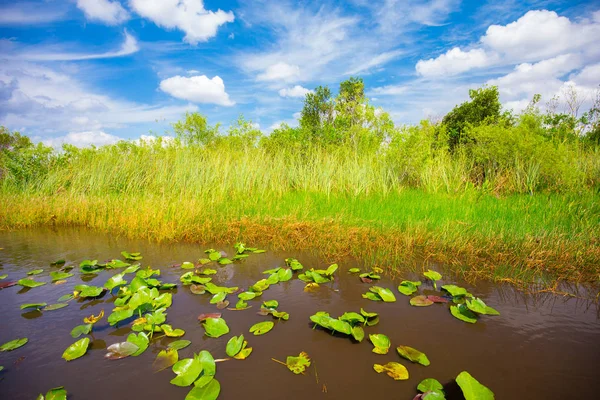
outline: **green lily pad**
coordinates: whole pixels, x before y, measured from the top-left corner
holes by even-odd
[[[467,296],[471,294],[464,288],[454,285],[449,284],[448,285],[444,285],[440,288],[445,291],[448,292],[452,297],[456,297]]]
[[[219,293],[224,292],[228,294],[231,294],[235,292],[240,288],[236,287],[226,287],[218,286],[210,282],[206,282],[208,283],[205,283],[206,291],[207,291],[213,295]],[[209,279],[211,278],[207,278],[205,279]]]
[[[351,268],[347,271],[350,273],[358,273],[360,272],[360,268]]]
[[[49,264],[52,266],[60,266],[65,264],[66,262],[66,260],[62,259],[58,259],[60,260],[55,261]]]
[[[193,271],[189,271],[180,276],[180,280],[184,285],[199,284],[205,284],[209,283],[212,279],[213,278],[207,277],[202,277],[195,275]]]
[[[52,304],[44,307],[43,310],[46,311],[51,311],[60,309],[68,306],[68,303],[55,303],[57,304]]]
[[[177,340],[168,344],[167,347],[170,349],[180,350],[187,347],[191,344],[191,341],[187,340]]]
[[[115,275],[108,279],[104,286],[107,290],[112,291],[115,287],[127,285],[127,281],[123,279],[125,273],[121,273]]]
[[[420,351],[408,346],[398,346],[396,349],[399,355],[404,358],[410,361],[418,363],[424,366],[430,365],[430,362],[427,357],[425,353],[420,352]]]
[[[417,387],[418,390],[424,393],[427,392],[437,390],[442,390],[443,386],[440,382],[435,379],[431,378],[427,378],[427,379],[422,380]]]
[[[130,253],[126,251],[122,251],[121,254],[126,260],[129,260],[138,261],[142,259],[141,253],[140,252],[136,252]]]
[[[279,304],[277,300],[269,300],[263,302],[263,307],[271,309],[275,309],[277,308]]]
[[[89,345],[90,339],[88,338],[83,338],[74,343],[67,348],[61,357],[67,361],[71,361],[81,357],[86,353]]]
[[[453,316],[458,319],[468,323],[477,323],[477,315],[468,309],[464,304],[461,304],[457,306],[454,305],[450,306],[450,311]]]
[[[382,301],[382,298],[377,294],[372,292],[369,292],[362,294],[362,297],[373,301]]]
[[[212,297],[210,301],[210,304],[215,304],[224,301],[227,295],[227,293],[223,292],[219,292]]]
[[[397,300],[396,299],[393,293],[390,289],[384,288],[377,286],[373,286],[369,288],[370,292],[376,293],[384,302],[394,302]]]
[[[410,377],[408,371],[402,364],[395,362],[388,362],[387,364],[383,365],[378,364],[374,364],[373,369],[378,373],[386,372],[388,376],[392,377],[395,380],[406,380]]]
[[[156,372],[161,371],[175,364],[178,360],[178,350],[170,348],[169,349],[160,351],[152,365],[154,371]]]
[[[223,257],[218,260],[218,263],[221,265],[228,265],[233,263],[233,261],[231,259]]]
[[[20,306],[21,311],[22,310],[29,309],[36,309],[38,310],[46,306],[48,304],[46,303],[27,303],[29,304],[24,304]]]
[[[41,393],[36,400],[66,400],[67,398],[67,391],[61,386],[62,387],[57,387],[49,390],[44,397]]]
[[[140,350],[138,346],[131,342],[127,341],[125,342],[117,343],[110,345],[107,349],[108,353],[104,357],[112,360],[116,360],[128,357],[133,355]]]
[[[466,371],[463,371],[457,376],[456,381],[461,389],[466,400],[494,400],[494,395],[491,390],[480,383],[472,376]]]
[[[282,311],[271,310],[270,313],[271,311],[272,316],[276,318],[285,320],[285,321],[289,320],[289,313]]]
[[[420,307],[429,306],[435,303],[427,297],[427,296],[422,295],[418,295],[420,296],[415,296],[410,299],[410,305]]]
[[[245,336],[242,335],[238,336],[234,336],[227,342],[226,349],[226,354],[231,357],[233,357],[238,354],[241,350],[244,342],[244,337]]]
[[[85,285],[75,285],[74,290],[79,292],[79,297],[82,298],[91,298],[100,296],[104,291],[105,289],[102,287],[91,286]]]
[[[274,327],[274,323],[271,321],[265,321],[253,325],[250,329],[249,331],[255,335],[262,335],[268,333]]]
[[[163,331],[167,337],[180,337],[184,335],[185,331],[181,329],[173,329],[171,325],[165,324],[164,324],[160,326]]]
[[[370,334],[369,337],[370,340],[374,346],[372,352],[378,354],[387,354],[391,345],[391,341],[386,335],[382,334]]]
[[[217,270],[208,268],[206,268],[201,271],[198,273],[205,275],[213,275],[217,273]]]
[[[496,310],[491,307],[487,306],[480,298],[475,298],[471,300],[467,299],[466,304],[469,310],[479,314],[490,315],[500,315],[500,313]]]
[[[121,268],[129,267],[131,264],[118,259],[114,259],[112,260],[106,264],[106,268],[110,269],[114,269]]]
[[[355,325],[358,323],[364,323],[365,319],[363,316],[355,312],[345,312],[343,315],[338,318],[339,319],[343,321],[345,321],[353,325]]]
[[[290,269],[280,269],[277,273],[278,278],[279,282],[285,282],[290,280],[293,276],[293,271]]]
[[[222,318],[207,318],[201,322],[204,326],[205,332],[208,337],[217,338],[229,332],[229,328],[226,323],[226,321]]]
[[[443,277],[438,272],[431,270],[429,270],[425,272],[424,271],[423,275],[432,281],[435,289],[437,289],[437,286],[436,281],[440,280]]]
[[[3,344],[0,348],[0,352],[4,352],[11,351],[15,350],[23,346],[28,343],[28,338],[20,338],[8,342]]]
[[[311,361],[309,355],[305,352],[301,352],[298,357],[292,356],[288,356],[286,360],[286,364],[289,370],[296,374],[303,374],[307,368],[311,366]]]
[[[70,334],[73,338],[77,338],[85,334],[89,334],[92,330],[93,324],[85,324],[83,325],[79,325],[75,327],[71,330]]]
[[[8,274],[4,274],[0,275],[0,280],[6,279],[8,276]]]
[[[296,259],[292,258],[287,258],[285,261],[288,266],[294,271],[298,271],[303,269],[304,268],[302,264]]]
[[[257,295],[255,292],[251,292],[247,291],[247,292],[240,293],[238,296],[239,299],[246,301],[254,299]]]
[[[363,339],[365,334],[363,328],[360,326],[353,326],[351,332],[354,339],[359,342],[362,342]]]
[[[30,271],[26,274],[29,275],[36,275],[40,274],[45,270],[41,269],[37,269]]]
[[[74,274],[66,272],[57,271],[53,271],[49,273],[51,277],[53,282],[66,279],[70,277],[74,276]]]
[[[26,278],[25,279],[21,279],[18,281],[17,282],[18,285],[29,288],[33,288],[45,285],[47,283],[43,282],[38,282],[32,279]]]
[[[189,386],[196,380],[202,371],[202,366],[198,358],[194,357],[195,358],[190,358],[181,360],[174,364],[172,370],[177,376],[170,381],[171,384],[182,387]]]
[[[123,269],[123,274],[126,274],[135,273],[140,269],[140,265],[139,264],[135,264],[128,267],[124,270]]]
[[[131,354],[131,356],[139,356],[148,348],[149,344],[149,339],[146,333],[142,332],[137,334],[131,333],[127,338],[127,342],[132,343],[138,347],[138,350]]]
[[[181,264],[181,268],[184,269],[194,269],[195,267],[195,265],[191,262],[184,262]]]
[[[418,290],[418,286],[420,286],[422,282],[418,281],[409,281],[405,280],[401,282],[401,283],[398,287],[398,291],[403,294],[409,296],[411,295]]]
[[[115,325],[119,322],[127,319],[132,317],[134,312],[134,310],[130,309],[125,309],[121,310],[113,311],[107,320],[111,326]]]
[[[220,393],[220,383],[216,379],[212,379],[203,386],[196,386],[189,392],[185,398],[185,400],[216,400]]]

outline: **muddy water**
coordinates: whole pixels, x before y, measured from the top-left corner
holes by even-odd
[[[497,399],[544,399],[595,398],[600,373],[597,367],[600,356],[600,322],[597,304],[582,299],[558,297],[550,294],[527,296],[509,287],[480,283],[475,286],[451,281],[440,282],[463,285],[502,313],[497,317],[483,317],[474,326],[451,317],[447,305],[439,304],[424,308],[410,307],[407,298],[394,289],[400,281],[383,280],[378,284],[395,290],[397,303],[376,303],[360,297],[370,287],[345,271],[352,267],[365,265],[347,260],[324,260],[302,252],[269,252],[252,256],[241,263],[220,268],[213,281],[219,284],[246,288],[262,277],[261,271],[283,265],[286,257],[297,257],[305,266],[321,268],[338,261],[341,267],[333,284],[323,286],[315,293],[303,292],[304,283],[298,279],[274,285],[258,300],[249,301],[253,308],[243,311],[222,311],[232,332],[218,339],[207,338],[196,318],[200,313],[218,311],[209,302],[209,295],[192,295],[187,287],[177,288],[166,322],[187,332],[183,338],[192,341],[192,346],[180,351],[180,359],[206,348],[217,358],[225,358],[225,345],[230,336],[244,333],[254,351],[247,360],[218,363],[216,377],[221,383],[221,399],[365,399],[413,399],[417,384],[424,378],[433,377],[448,385],[449,398],[462,398],[451,383],[459,372],[466,370],[495,392]],[[152,373],[152,363],[157,353],[173,339],[158,339],[139,357],[114,361],[104,360],[105,346],[125,340],[129,327],[116,329],[108,325],[106,318],[95,327],[92,347],[84,357],[68,363],[61,359],[62,352],[74,341],[69,333],[84,317],[104,310],[108,315],[113,307],[110,296],[91,301],[72,301],[68,307],[55,311],[23,313],[18,306],[23,303],[44,302],[51,304],[82,281],[77,269],[64,285],[49,284],[26,291],[17,286],[0,290],[0,344],[19,337],[29,337],[29,343],[20,349],[0,354],[0,362],[5,368],[0,374],[0,399],[32,399],[52,387],[66,386],[72,400],[121,399],[184,399],[189,389],[173,386],[169,382],[174,376],[170,369]],[[43,268],[44,272],[34,279],[49,282],[50,262],[63,258],[75,266],[83,259],[118,259],[122,250],[143,252],[143,264],[161,269],[163,282],[177,282],[183,271],[170,265],[200,258],[205,247],[187,244],[161,245],[118,238],[83,230],[36,230],[0,233],[0,275],[9,274],[8,280],[18,280],[34,269]],[[336,317],[347,311],[358,311],[362,308],[380,313],[380,324],[366,329],[366,333],[384,333],[390,337],[393,347],[388,355],[373,354],[368,339],[359,344],[312,327],[308,317],[317,311],[326,311]],[[272,318],[257,315],[261,300],[278,299],[280,310],[289,312],[291,320],[277,322],[273,330],[264,336],[253,336],[247,332],[251,324]],[[296,376],[270,358],[281,359],[307,351],[317,367],[304,376]],[[399,360],[411,372],[409,381],[396,381],[372,371],[373,364]],[[412,346],[427,353],[432,365],[425,367],[400,359],[393,349],[400,344]],[[115,271],[101,273],[88,284],[101,286]],[[579,288],[581,296],[593,297],[592,291]],[[215,247],[231,253],[232,248]]]

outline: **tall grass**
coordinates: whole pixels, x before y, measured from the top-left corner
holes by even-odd
[[[77,151],[49,169],[47,173],[25,181],[4,179],[0,185],[0,228],[11,228],[47,224],[87,226],[121,235],[159,240],[186,240],[199,242],[244,240],[284,248],[316,249],[330,256],[356,256],[400,274],[404,267],[418,268],[430,261],[446,262],[455,271],[469,277],[509,278],[524,281],[547,275],[581,281],[598,281],[600,268],[600,197],[584,183],[600,170],[598,160],[588,156],[582,158],[573,182],[581,182],[581,188],[570,187],[568,191],[538,193],[541,178],[540,163],[515,161],[515,168],[489,172],[483,183],[477,182],[473,157],[445,153],[424,157],[422,163],[402,158],[400,151],[357,152],[348,148],[288,150],[272,151],[264,147],[234,147],[226,144],[204,147],[174,146],[121,144]],[[520,188],[512,192],[528,194],[510,194],[507,188]]]

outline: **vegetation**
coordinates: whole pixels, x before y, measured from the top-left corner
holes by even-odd
[[[552,99],[543,113],[537,95],[522,114],[502,111],[496,87],[484,87],[470,91],[470,100],[454,108],[439,124],[426,121],[414,126],[395,126],[388,114],[368,103],[362,79],[353,78],[341,83],[336,97],[328,87],[319,87],[306,96],[298,127],[281,126],[265,136],[250,122],[241,117],[223,133],[220,125],[210,126],[206,117],[194,112],[173,125],[174,137],[163,137],[151,142],[125,141],[108,146],[81,149],[66,145],[58,152],[4,128],[0,131],[0,228],[9,229],[45,224],[86,226],[118,234],[158,240],[182,240],[202,242],[252,241],[278,248],[317,249],[327,255],[359,257],[392,273],[432,261],[443,262],[467,278],[480,277],[526,282],[541,278],[597,281],[600,276],[600,97],[580,116],[581,102],[574,91],[565,95],[568,113],[557,113],[561,99]]]

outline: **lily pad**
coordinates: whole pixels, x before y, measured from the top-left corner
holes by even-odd
[[[450,306],[450,311],[453,316],[458,319],[468,323],[477,323],[477,315],[468,309],[464,304],[461,304],[457,306],[454,305]]]
[[[40,274],[45,270],[41,269],[37,269],[30,271],[26,274],[29,275],[36,275]]]
[[[421,364],[421,365],[426,366],[430,365],[430,361],[428,359],[425,353],[420,352],[420,351],[408,346],[398,346],[396,349],[399,355],[404,358],[410,361]]]
[[[127,319],[132,317],[133,315],[134,310],[130,309],[123,309],[121,310],[117,310],[112,312],[108,319],[109,324],[112,326],[116,325],[119,322]]]
[[[437,286],[436,281],[440,280],[443,277],[438,272],[431,270],[429,270],[425,272],[424,271],[423,275],[432,281],[435,289],[437,289]]]
[[[54,282],[66,279],[70,277],[74,276],[74,274],[66,272],[57,271],[53,271],[49,273],[51,277],[53,282]]]
[[[392,377],[395,380],[408,380],[409,376],[408,370],[402,364],[395,362],[388,362],[387,364],[383,365],[378,364],[374,364],[373,369],[378,373],[386,372],[388,376]]]
[[[244,337],[245,336],[242,335],[238,336],[234,336],[227,342],[226,349],[226,354],[231,357],[233,357],[238,354],[241,350],[244,342]]]
[[[277,300],[269,300],[263,302],[263,307],[272,309],[276,309],[277,308],[279,304]]]
[[[15,350],[23,346],[28,343],[28,338],[20,338],[8,342],[3,344],[0,348],[0,352],[4,352],[11,351]]]
[[[369,288],[370,292],[376,293],[384,302],[394,302],[397,300],[396,299],[393,293],[390,289],[384,288],[377,286],[373,286]]]
[[[363,339],[365,334],[363,328],[360,326],[353,326],[351,332],[354,339],[359,342],[362,342]]]
[[[213,338],[217,338],[229,332],[229,328],[227,325],[225,320],[221,318],[206,318],[202,323],[204,327],[206,335]]]
[[[210,301],[210,304],[215,304],[224,301],[227,295],[227,293],[223,292],[219,292],[212,297]]]
[[[258,295],[254,292],[247,291],[247,292],[240,293],[238,296],[239,299],[246,301],[254,299],[254,298]]]
[[[26,304],[22,304],[20,307],[21,310],[30,309],[34,309],[38,310],[46,306],[48,304],[46,303],[30,303]]]
[[[169,349],[180,350],[187,347],[191,344],[191,341],[187,340],[177,340],[168,344],[167,346]]]
[[[198,358],[194,357],[195,358],[190,358],[181,360],[174,364],[172,370],[177,376],[169,382],[172,384],[180,387],[190,386],[196,380],[202,371],[202,366]]]
[[[104,286],[107,290],[112,291],[115,287],[127,285],[127,281],[123,279],[123,278],[125,274],[124,273],[120,273],[115,275],[108,279]]]
[[[65,264],[66,262],[66,260],[62,259],[58,259],[60,260],[55,261],[49,264],[52,266],[60,266]]]
[[[79,325],[72,329],[70,334],[73,338],[77,338],[85,334],[89,334],[91,332],[93,324],[86,324],[84,325]]]
[[[228,265],[233,263],[233,261],[231,259],[223,257],[218,260],[218,263],[221,265]]]
[[[81,357],[86,353],[89,345],[90,339],[88,338],[83,338],[74,343],[67,348],[61,357],[67,361],[71,361]]]
[[[387,354],[391,345],[391,341],[386,335],[382,334],[370,334],[369,337],[370,340],[374,346],[372,352],[378,354]]]
[[[442,390],[443,386],[440,382],[435,379],[431,378],[427,378],[427,379],[422,380],[417,387],[418,390],[424,393],[427,392],[435,390]]]
[[[131,354],[131,356],[138,356],[142,354],[148,347],[149,343],[149,338],[145,332],[141,332],[137,334],[131,333],[127,338],[127,342],[132,343],[138,347],[138,350]]]
[[[311,360],[309,356],[306,352],[301,352],[298,357],[292,356],[288,356],[286,360],[286,364],[289,370],[296,374],[304,374],[305,370],[311,365]]]
[[[433,295],[429,295],[428,294],[427,299],[435,303],[449,303],[449,301],[447,298],[439,296]]]
[[[472,376],[466,371],[463,371],[457,376],[456,381],[461,389],[466,400],[493,400],[494,396],[493,392],[488,388],[480,383]]]
[[[220,313],[203,313],[198,316],[198,321],[201,322],[207,319],[208,318],[220,318],[222,314]]]
[[[95,324],[103,318],[105,314],[104,315],[104,310],[101,310],[99,314],[96,316],[95,316],[92,314],[89,316],[83,319],[84,323],[91,324]]]
[[[441,288],[447,292],[453,297],[458,297],[465,296],[469,295],[469,292],[464,288],[454,285],[449,284],[447,285],[443,285]]]
[[[60,309],[68,306],[68,303],[55,303],[57,304],[52,304],[44,307],[43,310],[46,311],[51,311]]]
[[[479,314],[490,315],[500,315],[500,313],[496,310],[491,307],[487,306],[483,300],[476,298],[471,300],[467,299],[466,304],[469,310]]]
[[[185,331],[181,329],[173,329],[171,325],[165,324],[164,324],[160,326],[163,331],[167,337],[180,337],[184,335]]]
[[[91,298],[100,296],[105,290],[103,287],[90,286],[86,285],[78,285],[73,288],[80,293],[77,295],[81,298]]]
[[[153,370],[156,372],[161,371],[175,364],[178,360],[178,350],[170,348],[166,350],[161,350],[153,363]]]
[[[405,280],[401,282],[401,283],[398,287],[398,291],[403,294],[409,296],[411,295],[418,290],[418,286],[422,285],[420,281],[411,281]]]
[[[351,268],[347,271],[350,273],[358,273],[360,272],[360,268]]]
[[[294,271],[302,270],[304,268],[302,264],[296,259],[292,258],[287,258],[285,261],[288,266]]]
[[[110,345],[107,349],[108,353],[104,357],[112,360],[116,360],[128,357],[133,355],[141,349],[137,345],[131,342],[127,341],[125,342],[117,343]]]
[[[223,301],[219,302],[216,305],[218,309],[224,309],[228,307],[230,303],[228,300]]]
[[[45,285],[47,283],[43,282],[38,282],[32,279],[26,278],[25,279],[21,279],[17,281],[17,284],[28,288],[33,288]]]
[[[67,391],[61,386],[62,387],[57,387],[49,390],[46,394],[44,397],[41,393],[36,400],[66,400],[67,398]]]
[[[198,295],[200,295],[206,293],[206,288],[204,285],[192,284],[191,283],[190,288],[191,293]]]
[[[434,302],[423,295],[419,295],[419,296],[412,297],[410,300],[410,304],[413,306],[423,307],[432,305]]]
[[[203,386],[196,386],[189,392],[185,398],[185,400],[216,400],[220,393],[220,383],[215,379],[211,379],[208,383]]]
[[[194,269],[195,267],[195,265],[191,262],[183,262],[180,267],[183,269]]]
[[[270,321],[265,321],[253,325],[250,329],[249,331],[255,335],[262,335],[268,333],[274,326],[274,322]]]

